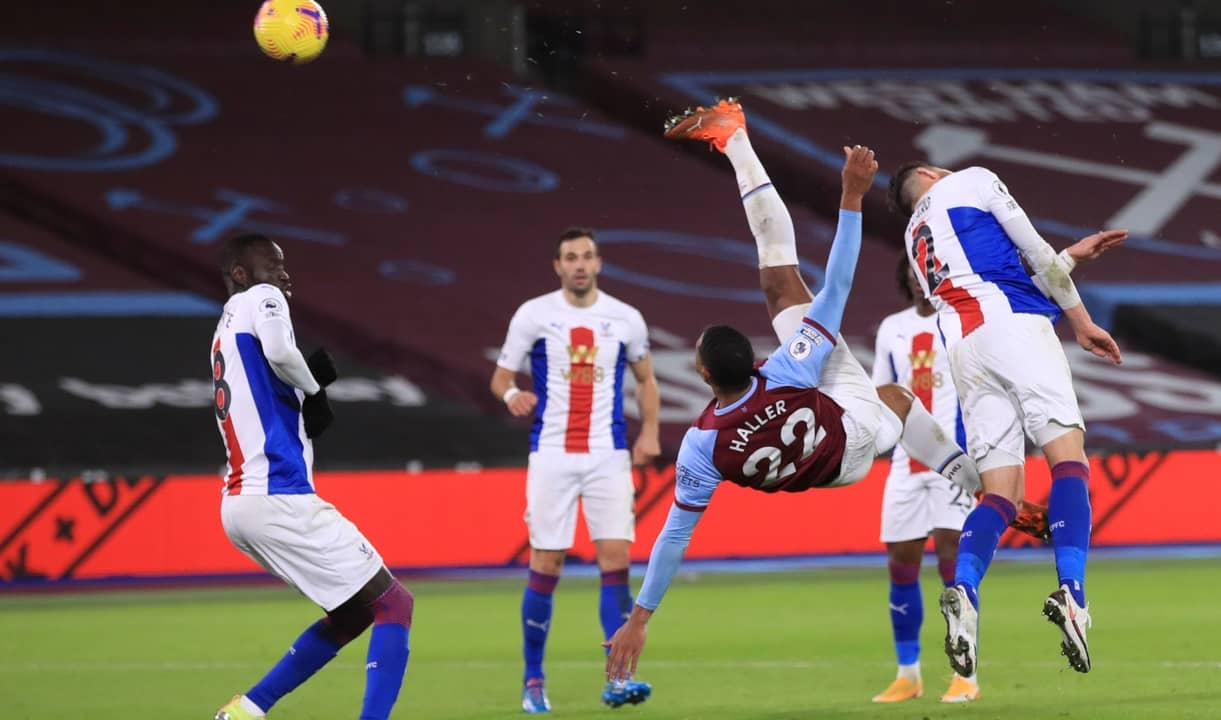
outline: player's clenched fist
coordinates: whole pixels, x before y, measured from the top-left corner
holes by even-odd
[[[506,404],[511,414],[515,417],[523,417],[532,413],[537,405],[538,399],[534,393],[527,391],[521,391],[514,394],[507,400]]]

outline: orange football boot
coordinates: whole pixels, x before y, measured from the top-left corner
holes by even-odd
[[[1051,543],[1051,535],[1046,506],[1023,500],[1019,503],[1017,516],[1010,526],[1040,541],[1046,545]]]
[[[708,142],[710,146],[723,153],[728,140],[737,130],[746,128],[744,113],[736,98],[720,99],[716,104],[708,108],[701,106],[671,117],[666,121],[664,135],[668,139],[680,140],[687,139]]]

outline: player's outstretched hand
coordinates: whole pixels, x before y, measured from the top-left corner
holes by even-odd
[[[864,146],[856,145],[852,147],[844,146],[845,161],[842,173],[842,193],[847,198],[863,198],[872,186],[878,165],[872,150]]]
[[[538,399],[534,393],[527,391],[522,391],[513,395],[507,404],[507,406],[512,416],[517,417],[523,417],[532,413],[537,405]]]
[[[636,672],[638,661],[646,641],[646,624],[629,618],[610,639],[601,644],[608,650],[606,669],[607,679],[612,682],[623,682],[631,679]]]
[[[1116,365],[1122,364],[1122,357],[1118,346],[1116,342],[1107,331],[1092,322],[1088,322],[1075,330],[1076,339],[1082,348],[1101,358],[1108,359]]]
[[[326,395],[325,389],[320,389],[317,393],[307,396],[302,403],[302,412],[305,430],[308,438],[313,439],[321,435],[334,422],[334,415]]]
[[[1067,252],[1074,260],[1078,264],[1088,263],[1098,259],[1107,251],[1118,246],[1128,238],[1128,229],[1112,229],[1093,234],[1079,240],[1067,248]]]
[[[329,386],[339,377],[333,358],[325,348],[318,348],[307,359],[307,364],[316,381],[323,387]]]

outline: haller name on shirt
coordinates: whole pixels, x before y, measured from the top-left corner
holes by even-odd
[[[739,438],[730,442],[729,447],[732,451],[742,452],[746,450],[748,441],[752,434],[762,428],[767,422],[784,414],[786,409],[786,404],[784,400],[779,400],[767,406],[760,412],[751,417],[735,430]]]

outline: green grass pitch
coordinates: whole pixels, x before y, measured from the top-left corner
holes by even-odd
[[[653,623],[639,675],[654,684],[654,696],[645,705],[612,710],[599,705],[603,666],[595,580],[568,578],[558,588],[546,670],[555,717],[640,719],[939,718],[1130,718],[1142,720],[1221,717],[1221,615],[1217,601],[1221,563],[1215,560],[1093,562],[1088,586],[1096,624],[1089,637],[1095,666],[1088,676],[1070,671],[1058,652],[1058,633],[1040,614],[1042,600],[1052,587],[1050,564],[996,564],[984,588],[981,657],[982,701],[965,707],[938,704],[949,673],[940,648],[943,624],[934,602],[939,584],[928,566],[923,577],[925,605],[923,644],[925,698],[887,707],[868,702],[894,676],[884,569],[829,569],[770,575],[686,575],[674,586]],[[206,720],[227,698],[251,685],[318,613],[306,600],[283,588],[0,597],[0,718],[7,720]],[[519,581],[410,582],[416,605],[409,672],[394,718],[520,718]],[[273,709],[272,720],[330,720],[356,717],[363,685],[364,638],[347,647],[333,663]]]

